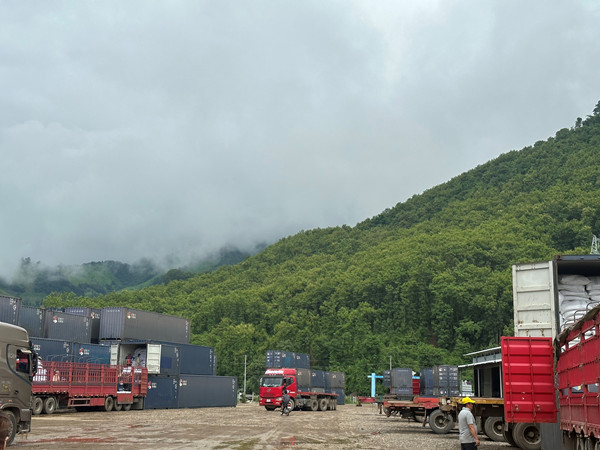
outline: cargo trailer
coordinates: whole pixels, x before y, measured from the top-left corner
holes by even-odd
[[[142,409],[143,402],[148,386],[148,376],[146,368],[136,368],[129,366],[116,366],[99,364],[47,361],[39,361],[37,372],[33,378],[31,408],[34,415],[43,413],[51,414],[58,409],[67,408],[74,408],[82,410],[92,407],[101,407],[104,411],[138,409]]]
[[[323,385],[324,387],[324,371],[313,372],[306,369],[284,368],[268,368],[260,381],[259,396],[259,404],[270,411],[282,406],[282,394],[284,386],[290,397],[291,409],[298,408],[313,411],[335,410],[337,406],[337,394],[332,392],[324,392],[325,388],[314,387],[310,384],[314,374],[318,381],[321,377],[320,372],[323,372]]]
[[[557,423],[562,433],[562,441],[547,445],[543,448],[585,449],[600,447],[600,401],[599,392],[600,358],[600,305],[586,312],[580,319],[562,332],[554,342],[551,338],[502,337],[502,342],[505,400],[506,398],[505,417],[507,428],[515,444],[521,448],[542,448],[543,431],[554,436],[553,428],[546,428],[541,425]]]

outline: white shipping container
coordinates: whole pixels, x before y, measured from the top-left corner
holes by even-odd
[[[561,325],[566,326],[573,322],[572,317],[583,315],[590,307],[592,298],[586,299],[590,294],[589,288],[581,288],[584,301],[571,300],[571,304],[563,299],[563,303],[559,304],[559,281],[571,275],[589,277],[595,277],[600,276],[600,255],[559,255],[550,261],[533,263],[517,264],[512,266],[513,284],[514,327],[515,336],[522,337],[547,337],[556,338],[561,329]],[[563,310],[561,315],[561,305]]]

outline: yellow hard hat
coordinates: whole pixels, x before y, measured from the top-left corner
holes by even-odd
[[[471,398],[467,396],[462,399],[462,403],[465,404],[472,403],[476,403]]]

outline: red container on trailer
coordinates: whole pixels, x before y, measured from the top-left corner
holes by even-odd
[[[554,353],[553,342],[551,338],[537,337],[502,337],[502,364],[504,391],[504,407],[505,421],[512,423],[556,423],[556,403],[554,381]]]

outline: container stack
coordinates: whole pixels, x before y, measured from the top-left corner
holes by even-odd
[[[126,308],[102,308],[100,315],[100,342],[113,348],[111,363],[145,367],[148,371],[148,391],[144,404],[144,409],[197,408],[201,407],[235,406],[237,402],[237,381],[235,377],[216,376],[216,356],[213,348],[189,343],[190,327],[189,320],[173,316]]]
[[[148,391],[144,403],[144,409],[213,407],[218,406],[235,406],[237,402],[237,378],[229,376],[217,376],[217,359],[214,348],[190,344],[190,323],[188,319],[142,310],[119,307],[102,308],[72,307],[63,309],[48,309],[24,306],[20,298],[0,296],[0,321],[6,322],[21,326],[27,330],[35,350],[42,360],[51,361],[141,366],[148,368]],[[293,366],[302,367],[309,364],[308,356],[291,352],[278,352],[277,360]],[[310,371],[304,376],[310,385]]]
[[[433,367],[433,396],[444,396],[451,397],[460,395],[459,384],[459,373],[458,366],[448,365],[439,365]]]

